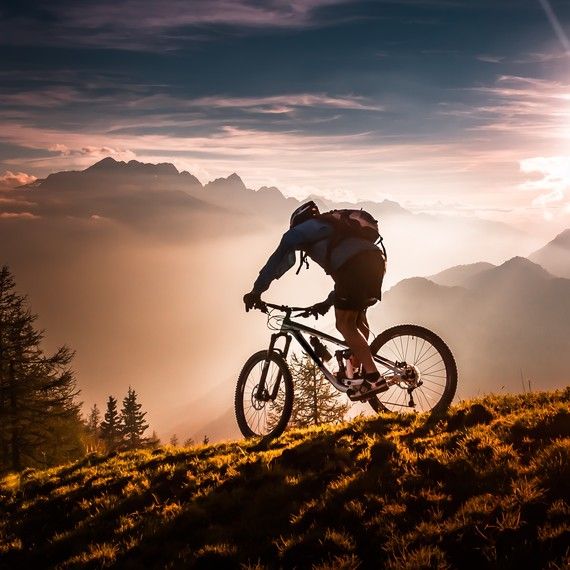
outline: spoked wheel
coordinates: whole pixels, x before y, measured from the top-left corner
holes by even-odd
[[[290,371],[285,360],[278,354],[274,352],[268,355],[268,351],[264,350],[253,354],[245,364],[239,376],[235,396],[235,410],[238,426],[245,437],[263,436],[272,438],[280,435],[286,427],[291,415],[293,403],[293,383]],[[265,387],[260,389],[263,370],[268,357],[269,365],[265,381]]]
[[[452,402],[457,386],[457,367],[452,353],[443,340],[428,329],[415,325],[399,325],[386,330],[371,343],[371,353],[402,364],[398,380],[389,390],[368,401],[376,412],[425,412],[430,411],[435,414],[443,413]],[[394,376],[394,372],[377,363],[380,371],[388,380]]]

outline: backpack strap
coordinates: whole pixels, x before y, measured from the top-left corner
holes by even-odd
[[[327,216],[327,212],[321,216],[323,220],[329,223],[333,227],[333,232],[328,241],[325,259],[326,270],[327,274],[330,274],[331,259],[332,251],[347,237],[341,230],[341,226],[335,218],[331,216]],[[350,212],[345,210],[346,211],[340,211],[340,217],[348,220],[350,216]],[[336,210],[332,211],[336,213]]]
[[[301,250],[301,253],[299,265],[297,270],[295,274],[298,275],[300,272],[304,264],[307,269],[309,268],[309,264],[307,259],[308,255],[305,251]]]
[[[381,235],[375,243],[377,245],[379,245],[383,252],[385,260],[387,261],[388,259],[387,252],[383,242],[383,238]]]

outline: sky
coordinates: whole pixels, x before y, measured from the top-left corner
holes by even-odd
[[[47,3],[4,0],[0,11],[0,186],[9,187],[55,171],[84,168],[107,155],[122,160],[167,161],[196,175],[203,183],[237,171],[249,188],[275,185],[287,195],[299,197],[315,194],[334,199],[394,199],[412,210],[476,215],[523,224],[537,217],[564,227],[570,224],[570,5],[567,0],[373,0],[165,0],[85,1],[57,0]]]

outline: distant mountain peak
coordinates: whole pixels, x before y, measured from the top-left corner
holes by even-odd
[[[543,278],[549,278],[553,277],[549,272],[540,265],[524,257],[519,256],[515,256],[495,268],[488,271],[488,273],[506,274],[510,273],[523,271],[527,275],[532,275]]]
[[[570,278],[570,229],[566,229],[558,235],[546,245],[529,256],[531,260],[539,264],[555,275],[561,277]]]
[[[246,186],[240,177],[235,173],[233,173],[226,178],[221,177],[214,180],[208,183],[205,187],[207,189],[226,187],[229,186],[236,187],[240,190],[246,190]]]
[[[563,231],[554,238],[548,245],[553,245],[567,249],[570,249],[570,228]]]
[[[83,171],[105,170],[109,170],[116,169],[119,164],[125,164],[124,162],[120,163],[111,157],[106,157],[92,165]]]
[[[173,164],[169,163],[160,163],[156,164],[150,163],[145,163],[135,160],[130,160],[128,163],[123,161],[117,161],[111,157],[106,157],[84,170],[84,172],[114,172],[119,171],[123,172],[127,171],[154,174],[180,174]]]

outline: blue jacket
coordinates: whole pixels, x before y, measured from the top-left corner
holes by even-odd
[[[267,290],[274,279],[278,279],[295,265],[295,250],[305,251],[309,257],[322,267],[328,273],[333,274],[349,259],[360,252],[368,250],[378,250],[377,246],[366,240],[359,238],[350,238],[344,239],[331,250],[330,263],[327,268],[327,255],[328,245],[334,233],[332,225],[317,219],[310,219],[289,230],[284,234],[277,248],[268,260],[266,264],[261,270],[252,290],[260,294]]]

